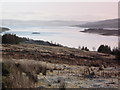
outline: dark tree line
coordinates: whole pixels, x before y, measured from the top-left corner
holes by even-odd
[[[112,54],[116,56],[116,57],[119,61],[120,63],[120,50],[118,48],[114,48],[111,53]]]
[[[98,52],[110,54],[112,52],[110,47],[107,45],[102,45],[98,48]]]
[[[82,50],[89,51],[89,49],[88,48],[83,46],[81,49]]]
[[[2,43],[5,44],[19,44],[20,42],[20,38],[14,34],[4,34],[2,37]]]
[[[111,47],[107,45],[100,45],[98,49],[97,48],[97,52],[109,54],[115,55],[117,60],[119,60],[120,62],[120,50],[117,48],[111,49]],[[79,45],[78,49],[88,51],[90,50],[88,48],[83,46],[82,49]]]
[[[88,48],[83,46],[81,48],[79,45],[78,49],[80,50],[89,51],[89,49]]]
[[[28,41],[28,42],[32,40],[25,38],[21,38],[17,36],[14,34],[4,34],[2,37],[2,43],[5,44],[19,44],[21,42]],[[103,53],[111,54],[116,55],[116,57],[120,59],[120,50],[117,48],[111,49],[110,46],[106,45],[101,45],[98,49],[97,51]],[[44,45],[48,44],[50,46],[63,46],[59,44],[48,43],[50,42],[39,41],[33,40],[35,44],[36,43]],[[79,49],[82,50],[89,51],[89,49],[88,48],[83,46],[81,49],[79,45]]]
[[[17,44],[22,43],[35,44],[42,45],[55,46],[60,46],[60,47],[63,45],[56,43],[51,43],[47,41],[38,40],[34,40],[27,38],[23,37],[19,37],[14,34],[4,34],[2,37],[2,44]]]
[[[98,52],[109,54],[112,54],[116,56],[116,59],[120,60],[120,50],[117,48],[111,49],[110,46],[106,45],[102,45],[98,48]]]

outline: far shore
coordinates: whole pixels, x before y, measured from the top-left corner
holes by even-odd
[[[80,31],[80,32],[89,33],[97,34],[109,36],[118,36],[119,34],[118,35],[118,30],[114,30],[102,29],[85,29],[84,31]]]
[[[11,30],[10,29],[5,27],[0,27],[0,33],[7,31]]]

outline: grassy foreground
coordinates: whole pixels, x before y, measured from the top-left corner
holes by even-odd
[[[21,44],[15,45],[7,44],[3,44],[0,49],[1,49],[2,53],[2,62],[3,62],[5,66],[4,67],[6,68],[5,73],[8,72],[7,74],[3,75],[3,87],[8,88],[31,88],[35,87],[44,88],[72,88],[83,88],[100,87],[113,88],[117,88],[118,86],[118,79],[119,73],[118,69],[120,68],[117,61],[113,55],[100,53],[96,52],[79,50],[77,49],[64,47],[50,46],[39,45],[33,44]],[[94,83],[100,83],[99,85]]]

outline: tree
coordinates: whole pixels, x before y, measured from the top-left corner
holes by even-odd
[[[2,76],[8,76],[10,73],[10,71],[8,67],[3,63],[2,64]]]
[[[110,54],[111,52],[111,48],[107,45],[102,45],[98,48],[98,52]]]
[[[88,48],[83,46],[81,49],[82,50],[89,51],[89,49]]]
[[[90,50],[86,47],[85,46],[85,51],[89,51]]]
[[[4,34],[2,37],[2,43],[5,44],[19,44],[20,40],[19,37],[14,34]]]
[[[81,50],[85,50],[84,45],[81,49]]]
[[[118,48],[114,48],[111,53],[112,54],[116,56],[116,59],[120,61],[120,50]]]

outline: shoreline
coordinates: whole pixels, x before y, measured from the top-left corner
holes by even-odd
[[[87,33],[97,34],[107,36],[119,36],[118,31],[119,30],[114,30],[102,29],[94,29],[88,28],[90,29],[85,29],[84,31],[80,31],[80,32]]]
[[[0,27],[0,33],[2,33],[6,31],[9,31],[11,29],[4,27]]]

